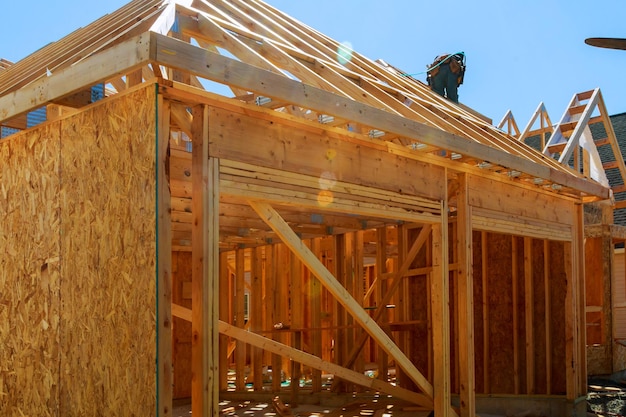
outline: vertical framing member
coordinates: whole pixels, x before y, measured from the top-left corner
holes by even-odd
[[[164,99],[162,95],[158,94],[156,111],[158,119],[157,134],[157,234],[157,333],[158,337],[157,344],[157,416],[162,417],[168,417],[172,415],[173,383],[172,360],[172,317],[171,306],[172,302],[171,221],[171,198],[169,188],[169,182],[166,174],[169,170],[168,151],[170,131],[170,103]]]

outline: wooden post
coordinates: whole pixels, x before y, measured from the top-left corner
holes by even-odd
[[[355,278],[356,284],[354,296],[361,306],[363,306],[363,302],[366,282],[364,282],[365,278],[364,259],[364,231],[357,231],[355,238]],[[353,369],[362,374],[364,370],[364,357],[361,353],[355,360],[353,365]],[[354,333],[354,340],[360,339],[361,335],[365,333],[360,326],[357,326]],[[363,390],[360,386],[356,386],[354,390],[361,391]],[[354,319],[350,316],[351,323],[354,324]]]
[[[238,328],[245,329],[245,249],[237,249],[235,253],[235,303],[235,324]],[[245,380],[246,350],[246,345],[244,342],[237,340],[235,352],[235,372],[236,376],[235,385],[237,391],[242,392],[245,388]]]
[[[487,237],[487,232],[483,231],[481,233],[481,245],[482,267],[482,292],[483,334],[483,365],[484,393],[490,393],[489,360],[490,351],[489,344],[490,340],[489,333],[489,305],[488,292],[489,288],[488,283],[488,260]]]
[[[586,381],[585,330],[584,299],[585,289],[584,285],[583,226],[583,219],[582,206],[578,206],[574,224],[573,243],[568,242],[564,243],[564,267],[567,277],[567,284],[565,308],[565,333],[566,343],[565,347],[566,367],[566,395],[569,400],[574,401],[586,392]]]
[[[332,317],[333,327],[336,328],[332,331],[334,342],[333,356],[332,359],[333,363],[340,364],[344,362],[344,351],[346,343],[345,317],[347,313],[340,303],[334,298],[331,303],[333,311]],[[344,260],[346,256],[345,245],[345,235],[340,234],[332,237],[333,243],[333,252],[332,256],[334,269],[334,275],[340,284],[346,288],[346,273]],[[345,385],[338,379],[338,385],[345,389]]]
[[[458,270],[457,277],[458,297],[457,301],[458,309],[457,313],[458,321],[459,356],[458,361],[459,365],[460,393],[460,417],[473,417],[475,413],[475,375],[474,308],[472,238],[472,210],[469,204],[468,192],[468,174],[461,174],[459,178],[459,188],[457,196]]]
[[[322,287],[320,282],[309,269],[309,287],[310,301],[311,327],[314,329],[321,329],[321,307]],[[322,357],[322,338],[321,331],[317,331],[310,332],[310,336],[313,356]],[[321,374],[320,370],[314,369],[312,372],[312,392],[320,392],[322,387]],[[311,241],[311,250],[316,257],[319,257],[321,240],[318,238]]]
[[[578,367],[578,382],[577,397],[583,396],[587,394],[587,384],[586,325],[586,303],[585,298],[586,294],[585,277],[584,242],[584,213],[583,204],[576,206],[576,219],[574,227],[574,236],[572,252],[574,257],[572,261],[576,265],[574,271],[577,275],[578,291],[577,303],[578,325],[578,330],[579,336],[578,343],[579,359],[577,363]],[[612,259],[610,268],[614,267],[613,258],[614,252],[610,235],[607,238]],[[604,126],[607,126],[612,129],[610,122]],[[614,276],[614,271],[611,271],[611,276]],[[612,342],[612,336],[607,339]],[[603,101],[600,100],[601,105],[604,106]],[[567,254],[567,245],[565,248]]]
[[[208,131],[209,113],[208,106],[198,106],[193,109],[192,140],[193,144],[192,159],[192,211],[193,215],[192,240],[192,413],[196,415],[217,416],[219,412],[218,401],[219,388],[218,384],[219,344],[219,227],[218,219],[219,213],[219,165],[216,159],[208,159]]]
[[[157,110],[158,114],[157,177],[157,272],[157,364],[157,416],[162,417],[172,416],[173,381],[172,368],[172,314],[171,310],[172,298],[171,204],[169,181],[166,174],[169,170],[169,160],[168,153],[170,130],[170,103],[164,100],[162,95],[158,95]]]
[[[263,307],[262,303],[263,271],[263,247],[258,247],[253,250],[251,265],[252,274],[251,281],[250,304],[249,326],[252,332],[258,332],[263,330]],[[252,362],[251,366],[253,375],[252,377],[255,391],[262,391],[263,387],[263,378],[262,374],[263,360],[263,350],[258,347],[252,347]]]
[[[293,347],[298,350],[302,350],[302,330],[304,326],[304,306],[303,293],[306,289],[303,285],[302,263],[296,257],[289,253],[290,265],[291,270],[290,274],[291,280],[291,325],[295,330],[293,334]],[[301,376],[301,364],[296,361],[292,361],[291,372],[291,399],[290,404],[292,408],[297,406],[297,400],[300,389],[299,383]]]
[[[377,275],[375,297],[377,310],[380,309],[382,313],[376,320],[382,325],[388,322],[388,315],[384,305],[386,301],[384,292],[386,287],[384,280],[382,278],[387,271],[386,264],[386,227],[381,227],[376,230],[377,234],[376,247],[376,265]],[[378,378],[384,381],[388,381],[388,356],[379,344],[377,348]]]
[[[227,322],[232,324],[231,317],[229,313],[229,307],[233,296],[231,291],[229,291],[230,274],[228,266],[227,252],[224,252],[219,255],[219,287],[222,292],[219,304],[219,320]],[[229,338],[224,335],[219,335],[219,344],[218,389],[221,391],[227,391],[227,381],[229,362],[228,352]]]
[[[432,240],[432,276],[431,283],[432,323],[433,355],[432,360],[434,368],[433,383],[434,416],[443,417],[451,416],[451,394],[450,371],[450,332],[449,309],[449,280],[448,257],[448,228],[447,205],[444,199],[442,206],[441,224],[433,225]]]

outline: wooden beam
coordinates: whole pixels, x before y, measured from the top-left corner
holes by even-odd
[[[157,375],[157,417],[168,417],[172,415],[173,384],[172,363],[172,315],[171,311],[172,299],[172,259],[171,236],[171,200],[167,175],[169,168],[169,159],[168,155],[170,111],[169,103],[159,93],[157,104],[158,119],[157,178],[157,234],[158,238],[157,247]]]
[[[203,105],[194,107],[194,122],[192,126],[193,155],[192,174],[193,187],[192,210],[193,219],[192,238],[192,309],[193,313],[192,330],[192,412],[197,415],[216,417],[219,413],[218,396],[219,333],[217,324],[219,319],[219,225],[218,221],[219,209],[219,167],[215,159],[209,160],[208,115],[208,107]]]
[[[460,391],[460,417],[472,417],[476,414],[475,391],[474,306],[472,236],[472,208],[469,204],[468,192],[469,188],[468,174],[460,174],[459,179],[459,188],[457,192],[457,240],[458,262],[457,277],[458,295],[457,304],[459,351],[458,361],[459,365]]]
[[[380,109],[320,89],[256,67],[240,62],[183,42],[153,33],[152,37],[155,44],[153,59],[163,65],[186,70],[198,76],[292,103],[327,114],[353,121],[430,145],[513,169],[594,195],[607,198],[609,193],[609,189],[574,176],[566,170],[558,170],[474,141],[469,140]]]
[[[447,200],[443,200],[442,208],[441,224],[433,225],[432,240],[432,263],[433,269],[430,282],[431,302],[432,309],[431,318],[432,323],[433,353],[432,361],[434,366],[433,384],[434,415],[443,417],[457,415],[451,407],[451,387],[450,374],[451,370],[450,345],[449,294],[448,243],[448,229]]]
[[[227,335],[239,341],[270,352],[287,357],[294,361],[313,368],[331,373],[337,377],[390,395],[397,398],[419,405],[427,409],[432,409],[432,401],[424,395],[380,381],[324,360],[318,357],[267,338],[221,321],[219,327],[220,334]],[[172,311],[175,316],[193,323],[191,310],[177,304],[172,304]]]
[[[392,340],[346,290],[303,243],[288,225],[270,205],[262,202],[250,201],[252,207],[280,237],[296,256],[318,277],[321,282],[353,316],[358,323],[374,338],[407,374],[428,397],[432,398],[434,388],[409,359],[399,349]]]
[[[58,71],[47,77],[43,77],[20,89],[0,97],[0,122],[81,90],[88,86],[93,85],[111,78],[120,76],[149,63],[153,41],[151,33],[145,33],[85,59],[79,63]]]

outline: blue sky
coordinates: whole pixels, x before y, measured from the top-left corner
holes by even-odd
[[[626,113],[626,52],[592,47],[583,43],[586,37],[626,37],[626,4],[621,0],[451,0],[445,2],[414,0],[266,0],[270,4],[335,40],[350,42],[356,51],[374,60],[380,58],[424,81],[425,65],[442,52],[465,51],[467,58],[467,71],[464,84],[459,89],[460,101],[493,119],[496,124],[508,110],[512,110],[521,130],[540,102],[544,103],[553,122],[557,122],[574,94],[600,86],[609,114]],[[126,0],[112,0],[88,2],[75,0],[42,1],[33,0],[27,3],[11,1],[3,5],[3,21],[0,25],[0,57],[16,61],[48,43],[58,39],[125,4]]]

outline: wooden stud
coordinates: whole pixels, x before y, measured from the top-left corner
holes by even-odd
[[[468,177],[465,173],[459,177],[459,188],[457,194],[457,252],[458,256],[457,283],[457,289],[458,293],[457,306],[459,350],[458,361],[459,366],[460,406],[460,417],[472,417],[476,414],[475,393],[474,306],[472,236],[472,208],[469,204],[468,191]],[[483,245],[482,251],[487,251]]]
[[[262,301],[263,291],[264,259],[263,261],[264,247],[258,247],[253,250],[253,255],[251,261],[251,268],[252,274],[251,278],[250,303],[250,313],[249,317],[250,329],[253,332],[259,332],[263,330],[263,306]],[[263,350],[257,347],[253,347],[252,350],[251,366],[253,375],[252,379],[255,391],[263,391]]]
[[[235,326],[242,329],[246,328],[245,319],[245,262],[246,250],[242,249],[236,249],[235,254]],[[244,342],[237,340],[235,354],[235,385],[236,391],[244,391],[245,385],[246,345]]]
[[[377,228],[376,235],[376,272],[377,276],[374,301],[377,307],[383,313],[376,319],[379,325],[383,326],[388,322],[387,313],[384,305],[388,303],[383,301],[385,292],[385,282],[380,278],[387,272],[386,263],[386,253],[387,249],[386,232],[386,228]],[[388,366],[389,358],[382,347],[378,345],[376,354],[377,358],[378,374],[378,378],[387,382],[389,369]],[[401,281],[401,276],[397,278]]]
[[[304,325],[304,301],[303,293],[305,289],[303,278],[302,264],[297,258],[290,253],[288,253],[290,264],[291,289],[290,293],[291,307],[291,323],[294,329],[303,329]],[[301,369],[301,364],[294,360],[291,367],[291,399],[290,403],[292,407],[297,406],[297,400],[300,389]],[[295,349],[302,350],[302,330],[297,330],[293,336],[293,346]]]
[[[159,239],[157,243],[158,252],[157,257],[158,261],[157,267],[158,275],[157,304],[158,348],[157,359],[158,363],[157,376],[157,416],[162,417],[172,416],[173,377],[172,370],[172,316],[171,312],[172,296],[172,272],[171,229],[171,200],[167,175],[169,168],[169,160],[168,153],[170,129],[170,104],[159,94],[157,104],[158,116],[157,181],[158,192],[157,199],[157,235]]]
[[[218,187],[219,175],[219,166],[216,160],[209,160],[208,139],[208,106],[198,106],[193,109],[194,117],[193,126],[192,178],[193,184],[192,212],[194,218],[192,232],[192,309],[193,313],[192,332],[192,412],[207,416],[217,416],[219,412],[218,397],[219,334],[218,330],[219,310],[219,252],[218,239],[219,193]]]
[[[448,258],[448,230],[447,205],[445,200],[442,204],[442,216],[440,225],[433,225],[432,242],[432,265],[433,269],[430,289],[432,308],[432,324],[433,354],[432,361],[434,365],[433,386],[434,414],[442,417],[456,415],[451,407],[450,362],[450,333],[449,310],[449,281]]]
[[[311,327],[315,329],[321,328],[322,294],[323,289],[320,281],[310,269],[307,269],[307,274],[309,277],[309,295],[310,303],[309,310],[311,313]],[[308,333],[311,342],[313,356],[322,357],[322,340],[321,333],[317,331],[313,331]],[[312,374],[312,392],[320,392],[322,386],[321,375],[321,371],[316,369]],[[321,239],[313,239],[311,243],[311,251],[318,259],[321,251],[320,247],[321,243]],[[304,262],[299,258],[297,259],[301,262]]]
[[[230,272],[228,266],[228,252],[221,252],[219,255],[219,286],[221,293],[219,299],[219,320],[230,323],[232,320],[232,315],[228,312],[234,298],[231,286]],[[220,391],[226,391],[228,387],[228,381],[227,381],[229,365],[229,338],[223,335],[219,335],[219,340],[218,344],[219,348],[218,356],[219,360],[218,373],[218,379],[217,384]]]

